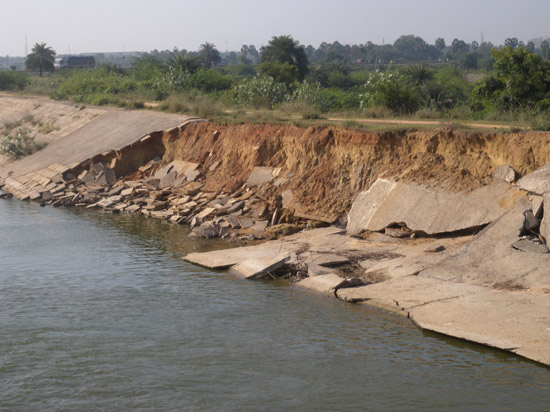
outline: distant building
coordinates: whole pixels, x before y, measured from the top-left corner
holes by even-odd
[[[59,57],[55,59],[54,65],[55,69],[72,68],[95,68],[96,64],[94,56],[65,56],[63,57]]]

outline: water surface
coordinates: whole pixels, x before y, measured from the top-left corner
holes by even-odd
[[[346,304],[294,288],[286,283],[247,281],[185,263],[181,255],[227,244],[188,238],[184,227],[131,215],[110,215],[78,209],[57,209],[11,200],[0,200],[0,411],[148,411],[152,410],[219,411],[361,411],[550,410],[550,370],[506,353],[420,331],[406,319],[367,307]]]

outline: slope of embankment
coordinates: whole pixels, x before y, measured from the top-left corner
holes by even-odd
[[[0,133],[8,133],[20,128],[26,129],[38,140],[49,144],[38,152],[17,161],[13,161],[5,156],[0,156],[0,185],[9,176],[23,175],[46,167],[55,163],[74,166],[101,153],[120,149],[137,141],[151,132],[160,131],[174,127],[184,122],[189,117],[146,111],[140,112],[113,108],[84,106],[66,102],[57,102],[46,99],[2,96],[0,100]]]

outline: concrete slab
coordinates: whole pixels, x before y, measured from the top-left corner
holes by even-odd
[[[522,292],[504,292],[487,289],[480,293],[465,295],[452,299],[436,301],[410,310],[410,316],[413,321],[422,328],[458,338],[509,351],[546,365],[550,365],[550,321],[548,315],[550,311],[550,300],[547,294],[541,295]]]
[[[539,243],[526,239],[522,239],[512,244],[512,247],[517,250],[528,253],[549,253],[549,249],[543,244]]]
[[[544,198],[543,196],[544,202],[544,206],[547,211],[544,216],[541,223],[540,230],[540,234],[546,242],[548,247],[550,244],[550,193],[545,193]]]
[[[246,260],[238,264],[231,268],[231,272],[244,276],[247,279],[255,279],[268,276],[268,272],[275,271],[290,260],[290,256],[287,252],[282,254],[278,254],[274,256],[268,256]]]
[[[316,229],[307,232],[307,235],[300,233],[290,236],[281,240],[271,241],[258,245],[201,253],[192,253],[185,256],[184,260],[210,268],[220,269],[227,268],[244,261],[253,258],[271,257],[275,253],[290,253],[299,251],[325,249],[335,249],[335,246],[342,247],[350,247],[347,242],[348,238],[342,235],[342,230],[337,228],[330,227],[326,228]]]
[[[269,182],[273,180],[273,168],[269,167],[255,167],[246,182],[248,187],[253,187]]]
[[[94,157],[99,153],[109,152],[113,150],[119,150],[128,145],[137,141],[142,137],[151,132],[165,130],[179,125],[190,118],[186,116],[139,110],[133,111],[107,107],[95,108],[88,106],[86,110],[94,108],[94,117],[86,120],[85,124],[80,124],[73,119],[74,124],[67,129],[67,133],[38,152],[14,162],[0,162],[0,183],[11,173],[12,176],[18,176],[48,167],[62,159],[65,165],[81,162]],[[74,104],[60,102],[53,102],[53,104],[60,105],[62,111],[74,111]],[[22,99],[1,96],[0,105],[7,101],[11,103]],[[25,99],[34,103],[38,99]]]
[[[550,265],[550,254],[526,253],[515,249],[511,246],[519,240],[519,235],[524,225],[524,212],[532,206],[527,198],[523,198],[514,208],[488,226],[467,244],[437,264],[421,272],[419,276],[439,279],[456,282],[463,282],[475,285],[487,286],[510,289],[525,288],[550,288],[550,278],[548,269]]]
[[[532,173],[525,176],[518,181],[518,185],[521,189],[535,194],[542,195],[550,191],[550,164],[542,167],[536,170]]]
[[[351,235],[359,234],[363,231],[380,231],[389,226],[396,223],[403,223],[412,230],[423,232],[430,235],[453,232],[485,225],[500,217],[518,201],[525,194],[516,188],[504,183],[492,184],[468,193],[457,193],[439,190],[428,189],[417,185],[395,182],[379,178],[368,191],[360,193],[353,204],[348,217],[347,233]]]
[[[347,283],[346,279],[342,278],[337,275],[333,273],[330,273],[306,278],[296,283],[296,285],[321,293],[329,295],[334,295],[335,291],[343,285]]]

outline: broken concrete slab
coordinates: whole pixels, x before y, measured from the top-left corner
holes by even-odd
[[[522,239],[512,244],[513,248],[522,252],[533,253],[548,253],[550,252],[546,245],[526,239]]]
[[[239,219],[238,217],[239,224],[242,229],[248,229],[254,226],[255,223],[254,222],[251,218],[244,217],[240,217]]]
[[[166,174],[162,177],[159,180],[159,188],[164,188],[168,187],[173,186],[177,176],[177,172],[173,171],[170,171],[170,172]]]
[[[297,285],[321,293],[329,295],[334,295],[336,291],[346,285],[348,282],[347,280],[333,273],[323,274],[317,276],[311,277],[306,278],[295,284]]]
[[[537,195],[529,195],[529,199],[530,199],[532,205],[532,209],[531,209],[533,213],[536,218],[541,219],[543,214],[543,196]]]
[[[254,187],[269,182],[273,180],[273,168],[269,167],[255,167],[246,182],[248,187]]]
[[[527,175],[518,180],[518,185],[521,189],[535,194],[542,195],[550,191],[550,164],[542,167]]]
[[[350,262],[349,258],[345,256],[331,253],[311,253],[303,253],[299,255],[299,258],[305,262],[309,266],[314,266],[335,267],[340,266],[346,264]]]
[[[519,235],[523,229],[524,219],[524,212],[531,207],[529,200],[525,196],[507,213],[488,226],[463,247],[452,253],[440,262],[421,272],[418,276],[434,278],[455,282],[462,282],[476,285],[515,289],[538,287],[550,287],[550,278],[547,273],[550,266],[550,254],[526,253],[515,249],[511,246],[519,240]]]
[[[266,220],[262,220],[264,221],[258,221],[252,226],[252,230],[262,232],[267,228],[269,222]]]
[[[499,166],[494,170],[493,175],[494,178],[500,181],[510,183],[514,182],[516,179],[516,171],[510,166],[506,164],[504,164]]]
[[[340,229],[332,227],[315,229],[307,231],[307,235],[300,233],[286,237],[283,241],[279,240],[275,241],[266,242],[260,245],[241,247],[233,249],[222,250],[200,253],[191,253],[184,257],[184,260],[207,267],[217,269],[227,268],[250,258],[266,257],[270,257],[274,255],[274,250],[284,253],[289,253],[311,249],[313,251],[347,249],[345,248],[364,246],[367,242],[359,242],[354,239],[350,239],[346,236],[342,235],[343,231]]]
[[[197,217],[200,221],[201,220],[205,218],[211,214],[216,211],[216,209],[212,207],[207,207],[198,214]]]
[[[274,256],[260,257],[246,260],[231,268],[232,272],[243,276],[247,279],[255,279],[268,276],[268,273],[278,269],[291,259],[289,253],[283,253]]]
[[[540,234],[545,241],[547,246],[550,246],[550,193],[545,193],[544,198],[543,196],[544,202],[544,206],[547,211],[544,216],[541,222],[540,230]]]
[[[449,299],[434,300],[428,304],[412,308],[409,312],[410,318],[421,328],[450,336],[509,351],[546,365],[550,365],[550,330],[548,318],[550,311],[550,299],[545,295],[522,292],[505,292],[486,289],[477,293],[465,294]]]
[[[355,235],[365,231],[380,231],[396,223],[404,223],[410,230],[423,232],[430,235],[453,232],[479,227],[488,224],[504,214],[509,209],[526,194],[505,183],[492,184],[468,193],[457,193],[440,190],[435,190],[412,184],[408,184],[379,178],[368,190],[359,194],[353,204],[348,216],[347,234]]]

